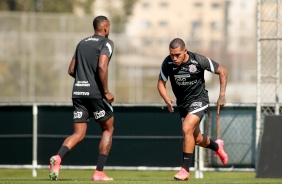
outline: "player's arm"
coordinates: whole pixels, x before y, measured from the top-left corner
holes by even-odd
[[[72,59],[69,66],[68,73],[68,74],[74,78],[75,78],[75,74],[76,62],[75,58],[72,58]]]
[[[219,97],[217,103],[218,108],[217,109],[217,113],[218,115],[220,111],[220,107],[224,106],[226,102],[225,94],[226,90],[228,75],[227,69],[220,65],[219,66],[215,73],[219,75],[220,87]]]
[[[174,100],[170,99],[167,93],[166,86],[166,81],[159,79],[158,82],[158,90],[161,96],[167,105],[169,112],[174,112],[173,104],[172,104]]]
[[[114,100],[114,96],[109,92],[108,85],[108,73],[109,59],[107,55],[101,55],[99,56],[99,60],[98,69],[99,75],[103,89],[104,94],[103,94],[106,98],[106,100],[110,103],[112,103]]]

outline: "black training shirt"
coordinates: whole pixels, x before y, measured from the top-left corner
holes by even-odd
[[[169,55],[165,58],[162,64],[161,69],[159,76],[159,80],[168,81],[168,77],[169,77],[171,84],[173,92],[177,100],[177,107],[185,107],[189,104],[195,99],[209,102],[208,92],[205,88],[204,70],[207,70],[213,73],[218,69],[219,64],[207,57],[188,51],[189,57],[190,55],[188,62],[182,64],[178,66],[173,63],[173,61]]]
[[[114,46],[113,42],[109,39],[98,35],[93,35],[95,36],[88,37],[80,41],[77,46],[73,57],[77,63],[75,71],[75,79],[72,94],[72,98],[83,98],[100,99],[102,98],[103,90],[98,70],[99,56],[102,55],[107,55],[110,61],[113,52]]]

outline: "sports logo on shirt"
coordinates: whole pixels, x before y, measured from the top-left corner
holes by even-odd
[[[72,119],[78,119],[82,117],[83,113],[84,112],[78,111],[74,111],[74,118]]]
[[[186,71],[187,73],[188,70],[189,69],[185,67],[181,67],[182,72],[183,71]]]
[[[89,96],[91,94],[88,92],[81,92],[75,91],[74,90],[73,95],[78,95]]]
[[[86,39],[84,40],[86,41],[99,41],[99,38],[94,38],[90,37]]]
[[[189,72],[194,73],[198,70],[197,69],[196,65],[192,64],[193,65],[189,65]]]
[[[199,63],[195,60],[191,60],[192,63],[197,64]]]
[[[75,84],[75,86],[84,87],[90,87],[90,85],[88,81],[77,81]]]
[[[190,74],[185,74],[187,75],[174,75],[174,77],[175,81],[178,86],[189,86],[193,85],[197,83],[197,80],[193,80],[191,81],[189,80],[190,76]]]

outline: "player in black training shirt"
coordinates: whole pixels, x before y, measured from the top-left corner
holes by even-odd
[[[106,16],[98,16],[93,21],[94,35],[86,38],[80,41],[77,46],[73,57],[69,67],[68,73],[75,79],[72,92],[72,98],[74,110],[74,133],[70,136],[66,138],[57,154],[51,157],[50,162],[50,175],[51,180],[57,180],[59,177],[59,170],[61,161],[66,154],[79,143],[83,140],[87,129],[87,124],[90,119],[94,118],[100,125],[102,132],[102,136],[99,147],[99,154],[96,169],[91,180],[98,181],[114,180],[107,176],[103,171],[112,143],[112,137],[114,129],[113,125],[114,123],[113,109],[111,104],[114,100],[113,94],[109,92],[108,85],[108,65],[113,53],[114,45],[112,41],[108,37],[110,30],[110,23]]]
[[[189,180],[189,169],[192,158],[195,145],[211,149],[219,156],[223,164],[227,164],[228,160],[228,156],[224,151],[223,146],[224,142],[220,139],[213,141],[207,136],[202,134],[199,128],[199,124],[209,107],[209,101],[208,92],[205,88],[205,83],[204,74],[205,70],[219,75],[220,83],[220,91],[217,104],[218,106],[217,111],[218,115],[220,111],[220,107],[224,106],[226,102],[225,95],[227,80],[227,70],[216,62],[207,57],[187,51],[185,44],[181,38],[176,38],[171,41],[169,47],[170,55],[165,58],[162,64],[158,82],[158,89],[161,96],[164,100],[170,112],[174,112],[173,101],[168,95],[166,89],[166,82],[170,79],[173,92],[177,100],[176,103],[179,109],[180,117],[182,121],[183,145],[183,163],[181,169],[174,177],[177,180]]]

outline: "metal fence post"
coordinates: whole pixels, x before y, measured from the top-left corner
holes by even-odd
[[[203,157],[204,152],[202,147],[198,146],[196,146],[195,151],[195,164],[194,162],[195,168],[195,178],[200,179],[204,177],[203,175],[204,161],[204,155]],[[203,133],[204,128],[204,121],[205,123],[206,116],[204,116],[201,121],[199,127],[200,125],[200,129],[203,134],[204,132]]]
[[[260,23],[261,17],[261,0],[258,0],[257,3],[257,97],[256,116],[256,135],[255,139],[256,139],[255,145],[256,149],[256,155],[255,168],[256,168],[258,157],[258,148],[261,131],[261,44],[260,40],[261,34],[261,21]]]
[[[38,134],[38,127],[37,129],[38,125],[37,117],[38,113],[38,106],[35,104],[33,104],[32,112],[33,116],[33,132],[32,141],[33,139],[32,147],[33,151],[32,149],[33,156],[32,154],[32,175],[33,177],[37,177],[37,150]]]

